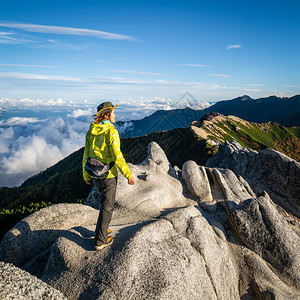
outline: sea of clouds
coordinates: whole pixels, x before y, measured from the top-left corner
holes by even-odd
[[[96,111],[97,103],[89,103],[87,100],[82,103],[76,103],[60,99],[56,100],[50,100],[30,99],[26,98],[20,99],[7,99],[1,98],[0,104],[0,187],[6,186],[9,187],[21,185],[27,178],[44,170],[80,148],[84,146],[86,133]],[[156,98],[152,99],[140,98],[138,99],[127,99],[111,100],[114,104],[120,104],[116,112],[117,120],[127,121],[135,119],[140,119],[153,113],[159,109],[185,108],[187,104],[165,99]],[[189,105],[191,108],[202,109],[209,106],[209,103],[198,102],[198,106],[194,101]],[[121,137],[122,131],[129,127],[132,123],[128,122],[122,128],[118,128]]]

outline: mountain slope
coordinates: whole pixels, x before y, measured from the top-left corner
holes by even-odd
[[[261,123],[270,121],[277,122],[285,126],[300,126],[300,95],[296,95],[289,98],[285,97],[283,98],[272,96],[264,98],[260,98],[255,100],[248,96],[243,96],[232,100],[220,101],[215,104],[205,111],[213,111],[218,112],[224,115],[234,115],[251,122]]]
[[[220,114],[218,116],[214,117],[210,120],[201,119],[200,121],[192,123],[192,128],[198,135],[202,139],[206,140],[207,144],[210,144],[217,152],[218,144],[227,141],[235,140],[245,147],[247,147],[259,151],[265,148],[270,148],[281,152],[300,162],[300,136],[299,127],[294,127],[290,128],[284,127],[277,123],[272,122],[262,123],[263,124],[249,122],[234,116],[224,116]]]
[[[121,137],[128,137],[143,136],[153,132],[167,130],[171,130],[177,128],[184,128],[190,126],[191,122],[199,119],[204,115],[205,111],[203,110],[194,110],[190,108],[184,108],[186,109],[163,110],[159,110],[151,115],[144,118],[140,120],[134,120],[127,122],[119,121],[115,123],[118,127]]]

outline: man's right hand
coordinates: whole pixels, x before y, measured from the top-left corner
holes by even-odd
[[[85,181],[86,184],[91,185],[92,183],[91,179],[90,181]]]
[[[132,175],[132,177],[128,179],[128,184],[130,185],[134,185],[134,178]]]

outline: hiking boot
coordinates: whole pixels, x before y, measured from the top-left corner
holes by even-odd
[[[114,239],[110,236],[108,237],[106,242],[101,244],[101,242],[97,241],[95,244],[95,250],[101,250],[106,247],[112,244],[113,240]]]

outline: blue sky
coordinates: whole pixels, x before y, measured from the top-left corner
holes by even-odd
[[[26,1],[13,1],[1,1],[0,22],[0,98],[19,98],[62,99],[75,101],[148,97],[161,97],[175,100],[188,90],[197,99],[205,101],[214,101],[230,99],[246,94],[256,98],[270,95],[289,96],[300,93],[299,59],[300,33],[299,1],[175,1],[139,1],[66,1],[62,0]]]

